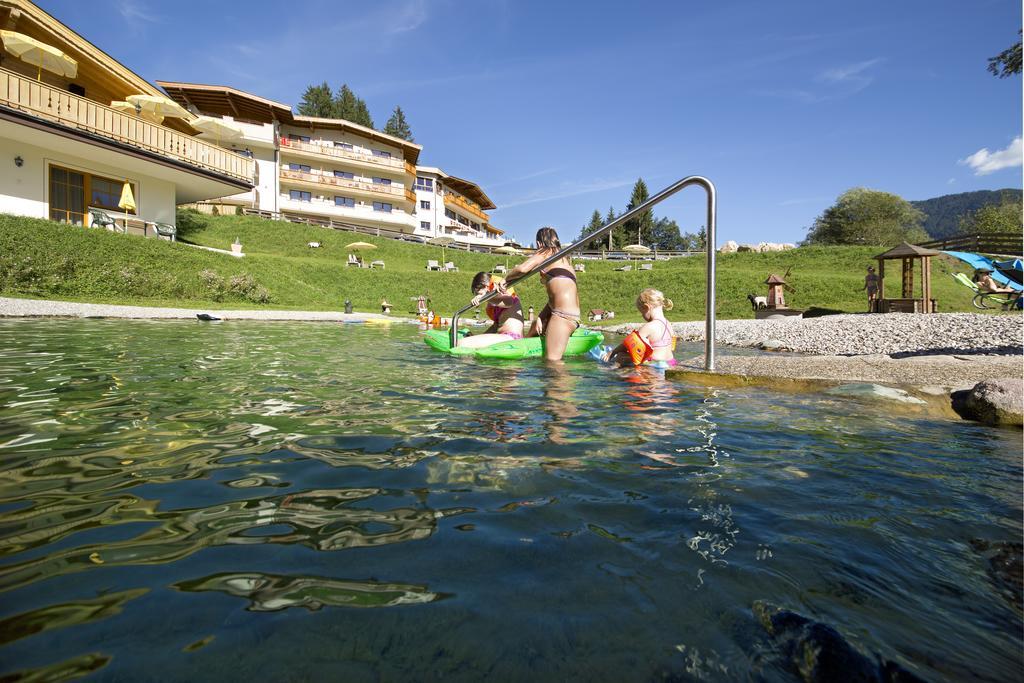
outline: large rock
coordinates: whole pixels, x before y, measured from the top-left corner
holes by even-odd
[[[913,404],[926,404],[924,400],[918,398],[901,389],[870,383],[849,383],[827,390],[825,393],[867,400],[872,402],[881,399]]]
[[[738,243],[732,240],[728,240],[719,249],[719,253],[723,254],[736,253],[738,250]]]
[[[953,409],[963,418],[978,421],[991,425],[1024,426],[1024,379],[1018,378],[989,379],[978,383],[972,389],[954,392],[951,396]]]
[[[752,611],[756,620],[775,641],[784,666],[806,683],[824,683],[834,681],[849,681],[887,683],[908,682],[923,683],[921,678],[894,662],[882,660],[878,655],[869,657],[857,650],[833,627],[763,601],[755,601]]]

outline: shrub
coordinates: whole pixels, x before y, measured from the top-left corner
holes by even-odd
[[[228,290],[227,284],[223,278],[214,271],[208,269],[204,269],[198,274],[203,282],[206,292],[210,299],[217,302],[222,301]]]
[[[268,303],[271,299],[269,292],[267,289],[257,283],[254,277],[251,274],[245,273],[240,275],[234,276],[229,280],[229,288],[231,292],[248,300],[255,303]]]

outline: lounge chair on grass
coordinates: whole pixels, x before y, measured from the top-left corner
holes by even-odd
[[[638,270],[652,270],[653,268],[653,263],[647,262],[640,264]]]
[[[632,265],[628,264],[627,264],[612,270],[622,272],[627,272],[632,271]]]
[[[577,263],[573,265],[574,271],[580,273],[586,273],[585,264],[581,263]]]
[[[428,260],[427,262],[426,269],[429,271],[441,271],[442,269],[438,261],[436,260]]]
[[[458,272],[458,267],[452,262],[445,262],[443,270],[447,272]]]
[[[958,282],[972,290],[975,294],[972,300],[972,305],[979,309],[991,309],[999,305],[1005,309],[1017,304],[1015,303],[1021,299],[1021,293],[1000,293],[987,291],[983,290],[965,274],[959,272],[952,275]]]
[[[503,273],[501,274],[507,273],[507,269],[504,265],[500,264],[495,266],[492,270],[493,273]]]
[[[588,316],[588,321],[593,322],[615,318],[615,314],[613,311],[600,309],[590,309]]]
[[[385,267],[385,262],[382,260],[375,260],[377,261],[372,261],[369,266],[371,269],[374,268],[379,267],[382,269],[386,268]]]
[[[355,255],[350,253],[348,256],[348,259],[346,265],[349,266],[363,267],[364,265],[362,259]]]

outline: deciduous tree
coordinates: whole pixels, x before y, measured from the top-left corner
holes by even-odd
[[[808,232],[805,243],[821,245],[838,244],[891,246],[903,241],[914,242],[926,240],[927,236],[921,227],[924,217],[922,213],[905,200],[894,194],[862,188],[853,188],[842,194],[834,205],[825,210],[816,220]]]
[[[960,222],[961,231],[969,233],[1011,233],[1020,235],[1024,229],[1024,221],[1022,221],[1022,202],[1005,201],[998,205],[991,205],[985,206],[963,217]]]
[[[1015,74],[1020,74],[1022,69],[1022,44],[1019,39],[1016,44],[1005,50],[998,55],[989,59],[988,70],[994,75],[1000,78],[1005,78]],[[1017,34],[1022,35],[1022,31],[1020,29]]]

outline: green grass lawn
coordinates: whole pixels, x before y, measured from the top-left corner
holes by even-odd
[[[459,266],[459,274],[426,271],[427,259],[441,260],[441,248],[246,216],[204,216],[187,211],[179,215],[181,238],[195,244],[225,249],[238,237],[247,256],[239,259],[169,242],[0,214],[0,295],[120,304],[167,306],[339,310],[348,298],[357,311],[378,311],[382,297],[395,304],[394,313],[405,314],[413,309],[412,296],[429,294],[434,309],[446,316],[469,301],[472,274],[505,262],[505,257],[448,249],[445,258]],[[805,247],[786,252],[729,254],[718,256],[717,315],[723,319],[753,317],[746,294],[765,295],[764,279],[771,273],[782,275],[789,269],[787,301],[792,308],[858,313],[866,309],[866,295],[861,291],[865,269],[882,247]],[[581,307],[614,310],[621,321],[639,320],[633,302],[641,289],[655,286],[675,302],[673,320],[701,320],[704,315],[704,257],[690,257],[655,262],[652,271],[615,272],[622,262],[586,261],[586,273],[579,275]],[[952,271],[970,272],[966,265],[946,257],[933,259],[933,295],[942,311],[972,311],[970,291],[950,278]],[[379,248],[361,254],[365,260],[384,260],[385,270],[347,267],[345,245],[356,241],[371,242]],[[547,297],[535,276],[518,288],[526,306],[543,307]],[[890,262],[889,293],[899,286],[896,262]],[[323,248],[309,249],[310,241],[323,242]]]

